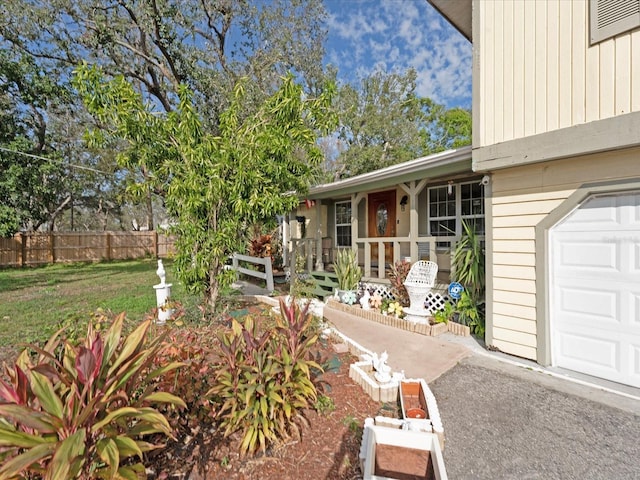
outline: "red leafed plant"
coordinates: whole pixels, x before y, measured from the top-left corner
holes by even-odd
[[[409,306],[410,302],[409,296],[404,284],[411,267],[411,263],[404,260],[398,260],[392,268],[389,276],[391,284],[391,289],[392,293],[401,306]]]
[[[145,321],[124,339],[121,334],[125,314],[120,314],[103,336],[89,324],[87,336],[83,343],[76,346],[68,342],[61,343],[59,330],[43,347],[31,346],[38,355],[32,360],[26,348],[19,356],[13,367],[5,367],[10,382],[0,381],[0,479],[21,478],[65,479],[72,478],[144,478],[143,453],[159,446],[144,441],[145,436],[158,433],[171,436],[171,428],[166,419],[155,407],[160,404],[186,406],[180,398],[154,388],[154,379],[179,367],[179,362],[167,364],[152,371],[148,369],[162,342],[162,337],[149,338],[150,321]]]
[[[281,316],[276,320],[276,327],[260,332],[257,323],[250,317],[246,317],[243,324],[233,319],[231,330],[221,336],[222,363],[216,365],[215,384],[208,394],[214,404],[220,405],[217,413],[226,436],[240,430],[242,435],[241,453],[252,453],[288,437],[296,431],[295,422],[304,409],[313,407],[317,397],[314,374],[322,371],[321,367],[312,359],[311,348],[316,343],[318,336],[314,329],[308,307],[301,309],[293,299],[288,306],[281,298],[280,303]]]

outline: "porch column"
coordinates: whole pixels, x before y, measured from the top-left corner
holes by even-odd
[[[417,183],[413,181],[408,184],[401,184],[400,187],[409,195],[410,211],[410,227],[409,231],[410,253],[412,263],[419,260],[419,250],[418,246],[419,236],[419,227],[418,196],[426,185],[426,178]]]
[[[283,215],[282,226],[282,260],[283,266],[287,266],[288,264],[289,251],[290,229],[289,219],[290,213],[286,213]]]
[[[316,209],[316,258],[315,271],[324,271],[324,265],[322,259],[322,217],[321,200],[317,200],[315,205]]]

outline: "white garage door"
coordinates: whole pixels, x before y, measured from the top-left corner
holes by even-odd
[[[640,388],[640,191],[626,194],[595,196],[590,198],[552,229],[550,235],[550,308],[552,359],[554,365]]]

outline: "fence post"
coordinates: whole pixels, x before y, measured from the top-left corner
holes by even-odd
[[[265,270],[266,277],[267,289],[270,293],[274,291],[274,282],[272,266],[272,262],[270,257],[266,257]]]
[[[111,260],[111,235],[109,232],[105,232],[106,238],[105,237],[106,250],[106,254],[105,256],[107,261]]]
[[[19,259],[18,263],[20,267],[24,267],[24,261],[26,248],[25,247],[25,243],[24,232],[23,234],[22,232],[18,234],[19,239],[20,247],[18,254]]]
[[[50,232],[48,236],[49,250],[48,256],[49,258],[49,263],[54,264],[55,262],[55,256],[54,247],[55,249],[54,242],[54,236],[52,232]]]

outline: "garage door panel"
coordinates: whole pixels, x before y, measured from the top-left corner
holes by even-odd
[[[559,352],[562,356],[566,367],[581,371],[587,368],[597,368],[601,373],[606,371],[608,375],[616,375],[619,369],[620,347],[620,342],[614,339],[599,339],[577,333],[563,332],[559,332]]]
[[[619,271],[618,258],[618,247],[615,243],[572,241],[557,242],[559,247],[556,253],[558,256],[558,266],[560,269],[559,273],[562,274],[563,269],[576,269],[583,270],[588,269],[610,271]]]
[[[619,216],[616,207],[616,200],[614,197],[607,196],[603,197],[596,197],[589,200],[571,214],[571,221],[563,223],[557,227],[557,231],[581,231],[593,229],[599,230],[607,226],[612,227],[620,223]]]
[[[608,321],[617,323],[619,300],[619,292],[615,291],[604,291],[600,289],[578,288],[565,287],[559,289],[558,293],[560,296],[559,302],[563,311],[570,315],[575,315],[591,317],[595,320]]]
[[[550,253],[550,278],[549,289],[551,326],[552,362],[556,365],[640,388],[640,191],[629,194],[592,197],[551,230],[549,239]]]

